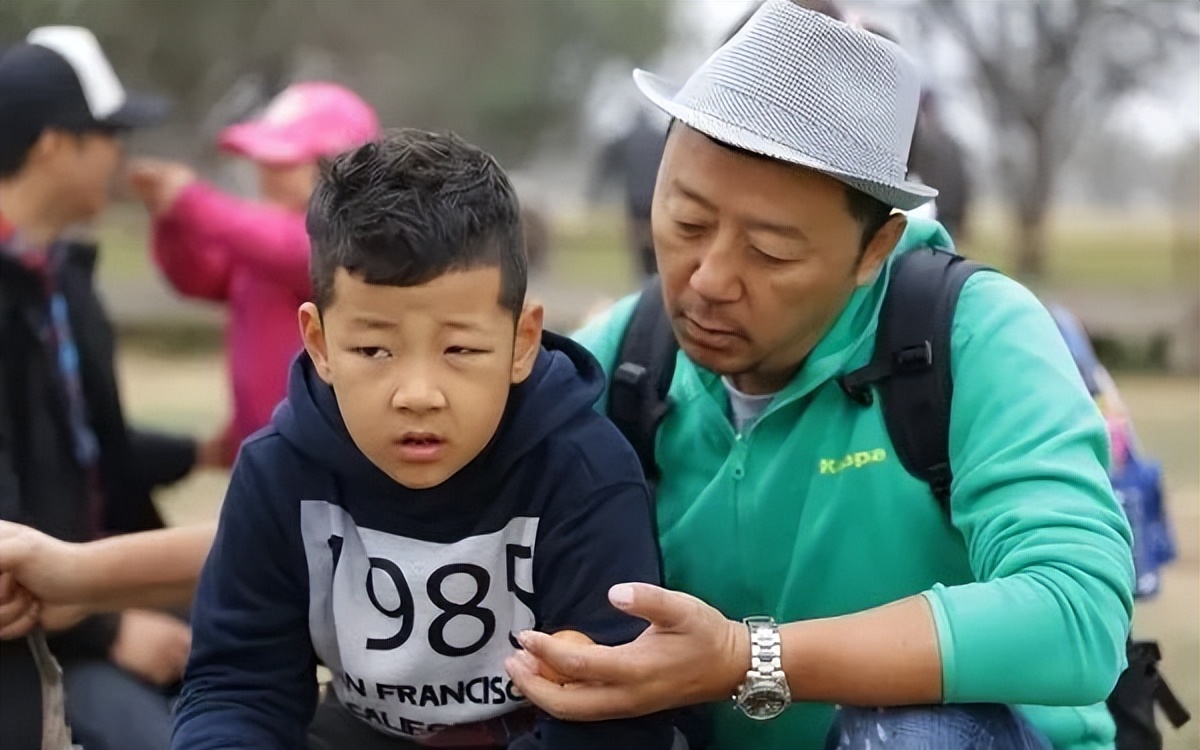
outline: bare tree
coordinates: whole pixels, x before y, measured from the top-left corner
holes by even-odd
[[[1157,0],[988,0],[922,0],[919,17],[926,31],[946,31],[958,40],[971,62],[979,92],[991,113],[1001,166],[1004,192],[1019,224],[1014,251],[1016,274],[1035,279],[1044,273],[1046,256],[1045,221],[1063,164],[1082,130],[1098,127],[1123,96],[1135,90],[1159,85],[1170,72],[1175,53],[1196,43],[1200,4]]]

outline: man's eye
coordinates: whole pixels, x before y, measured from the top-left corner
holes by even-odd
[[[770,265],[780,265],[789,263],[794,261],[791,259],[784,259],[766,252],[756,247],[751,246],[751,249],[759,259]]]
[[[383,359],[389,357],[390,353],[387,349],[380,347],[355,347],[352,351],[368,359]]]

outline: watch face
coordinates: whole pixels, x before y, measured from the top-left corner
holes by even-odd
[[[752,688],[742,695],[738,703],[747,716],[753,719],[763,720],[777,717],[786,709],[790,702],[787,693],[781,690],[778,686],[768,684]]]

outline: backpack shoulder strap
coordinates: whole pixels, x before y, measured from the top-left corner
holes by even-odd
[[[901,463],[910,474],[928,484],[935,498],[948,514],[952,475],[949,456],[950,411],[953,388],[951,369],[951,335],[955,309],[963,285],[972,274],[987,267],[946,251],[923,247],[900,256],[892,262],[891,276],[882,306],[872,359],[868,365],[839,378],[839,384],[854,401],[866,405],[872,402],[871,385],[879,392],[886,429]]]
[[[655,438],[658,427],[668,408],[667,395],[673,376],[678,345],[672,332],[664,306],[661,286],[658,276],[653,276],[644,286],[625,331],[610,381],[608,415],[634,448],[652,488],[657,485],[658,471],[654,456]]]

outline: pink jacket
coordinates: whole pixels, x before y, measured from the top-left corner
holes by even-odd
[[[158,265],[174,288],[184,296],[228,302],[229,308],[225,337],[233,397],[233,416],[226,435],[227,460],[231,461],[241,441],[268,422],[275,405],[284,397],[289,363],[302,346],[297,319],[297,307],[310,298],[309,246],[303,213],[294,213],[272,205],[242,200],[228,195],[200,181],[186,187],[169,210],[154,222],[153,251]]]

